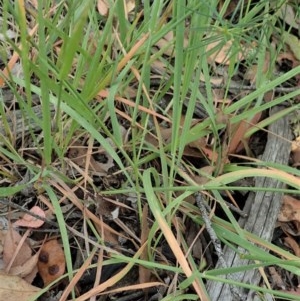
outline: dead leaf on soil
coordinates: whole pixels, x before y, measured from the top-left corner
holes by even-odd
[[[17,266],[12,267],[9,272],[9,274],[14,276],[18,276],[22,278],[28,282],[28,283],[32,283],[38,271],[37,269],[37,265],[39,253],[36,253],[36,254],[26,261],[23,265]]]
[[[96,211],[96,215],[97,214],[108,220],[115,220],[117,217],[118,219],[120,209],[119,205],[117,201],[111,199],[105,198],[99,195],[95,195],[92,199],[94,199],[95,202],[97,207]]]
[[[108,15],[109,5],[107,0],[98,0],[97,3],[97,7],[99,14],[103,16],[107,16]]]
[[[61,246],[57,240],[53,239],[45,243],[41,248],[38,260],[38,269],[39,273],[43,280],[45,286],[46,286],[64,274],[65,270],[65,259],[64,252]]]
[[[268,269],[273,281],[272,281],[275,286],[282,289],[285,289],[286,287],[282,278],[280,274],[276,271],[275,267],[269,267]]]
[[[11,228],[7,231],[7,233],[5,237],[3,249],[3,260],[5,267],[9,266],[14,267],[21,266],[31,258],[32,251],[28,244],[24,241],[23,243],[15,257],[14,259],[13,257],[15,252],[18,247],[19,244],[22,239],[18,232]],[[11,263],[12,259],[14,261]]]
[[[200,185],[198,186],[206,184],[212,177],[212,175],[215,170],[215,166],[208,165],[199,169],[199,171],[200,175],[193,175],[191,174],[192,179],[198,184]]]
[[[229,143],[229,153],[234,154],[232,153],[237,153],[241,151],[245,148],[244,143],[246,143],[249,139],[248,137],[245,141],[244,137],[246,133],[249,129],[257,124],[261,117],[261,112],[255,115],[250,122],[243,120],[237,124],[231,127],[231,137]]]
[[[107,16],[108,14],[108,12],[111,6],[108,0],[98,0],[97,3],[97,7],[99,14],[103,16]],[[126,0],[125,2],[124,0],[125,8],[125,12],[128,17],[128,13],[132,11],[135,7],[135,1],[133,0]]]
[[[197,140],[189,143],[185,146],[184,153],[182,153],[186,156],[197,157],[201,157],[207,156],[212,162],[216,162],[218,158],[218,153],[214,151],[209,147],[207,146],[206,137],[202,137]],[[160,133],[164,143],[170,143],[172,129],[170,128],[160,128]],[[159,144],[158,139],[153,136],[154,135],[147,134],[145,140],[149,143],[156,147],[159,147]],[[196,124],[197,122],[196,120],[192,125]],[[180,135],[182,135],[181,130],[180,131]]]
[[[11,301],[27,301],[32,297],[38,292],[40,291],[40,288],[35,287],[29,284],[24,280],[17,276],[6,275],[0,273],[0,300]]]
[[[291,51],[298,61],[300,61],[300,40],[294,35],[288,32],[283,32],[282,36],[282,40],[288,45]]]
[[[44,223],[44,221],[35,217],[31,215],[26,213],[22,218],[13,223],[14,228],[15,227],[18,227],[37,228],[41,227]],[[37,215],[44,219],[45,219],[45,213],[40,207],[36,206],[35,206],[30,209],[31,210],[29,211],[36,215]]]
[[[300,223],[300,201],[288,195],[284,195],[282,201],[282,206],[278,216],[278,221],[280,222],[299,221]]]
[[[21,242],[22,238],[14,229],[10,229],[7,233],[4,239],[3,252],[3,264],[2,268],[7,274],[20,277],[29,283],[32,283],[37,273],[37,263],[38,253],[31,257],[32,250],[25,241]],[[21,243],[23,244],[20,247],[19,244]],[[19,246],[19,250],[17,250],[18,246]]]
[[[254,47],[253,45],[240,45],[240,47],[239,52],[235,53],[232,52],[233,48],[234,50],[233,44],[233,40],[229,40],[225,42],[223,41],[225,40],[221,40],[217,40],[212,42],[207,45],[206,49],[206,53],[210,53],[208,57],[209,64],[210,63],[217,63],[225,65],[229,65],[230,61],[230,60],[234,55],[236,60],[240,61],[246,58],[248,54]],[[207,37],[209,39],[214,37]]]
[[[282,19],[284,20],[284,22],[296,29],[300,29],[299,28],[300,21],[299,14],[296,14],[295,9],[290,4],[286,3],[285,2],[280,8],[278,16]]]

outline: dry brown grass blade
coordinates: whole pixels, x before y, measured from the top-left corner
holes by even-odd
[[[98,295],[105,290],[110,287],[114,285],[124,277],[130,270],[133,267],[134,263],[133,261],[127,264],[122,270],[108,280],[103,283],[92,289],[88,292],[75,299],[74,301],[84,301],[93,296]],[[138,259],[143,251],[146,245],[143,245],[136,253],[133,257],[132,259]]]
[[[95,215],[89,210],[85,208],[83,204],[78,200],[76,195],[74,193],[62,180],[57,177],[55,177],[55,181],[50,179],[48,180],[50,185],[54,187],[64,195],[64,197],[68,198],[77,208],[83,212],[83,210],[85,210],[86,216],[92,220],[95,224],[99,225],[99,227],[102,227],[115,234],[120,236],[121,234],[116,231],[103,222]]]
[[[149,33],[147,33],[132,47],[128,53],[124,55],[124,56],[118,64],[116,68],[116,71],[119,72],[123,69],[130,60],[136,53],[138,51],[148,38],[149,37]],[[111,72],[102,80],[100,89],[96,95],[103,89],[103,87],[109,86],[108,85],[111,80],[112,76],[112,72]]]
[[[23,257],[19,255],[23,253],[20,253],[21,249],[25,247],[27,249],[29,249],[28,252],[30,252],[30,249],[26,242],[25,242],[31,232],[30,229],[27,229],[26,231],[19,241],[17,240],[15,241],[18,241],[18,245],[16,246],[14,250],[10,250],[15,252],[13,254],[11,257],[11,259],[7,266],[6,265],[5,272],[8,274],[15,261],[16,257]],[[12,238],[14,233],[15,235],[16,236],[20,236],[19,235],[10,225],[9,232],[11,235]],[[22,251],[24,252],[24,248]]]
[[[65,301],[70,293],[73,288],[74,290],[74,288],[76,284],[84,273],[90,264],[96,252],[96,247],[91,253],[84,263],[74,276],[68,285],[65,289],[59,301]]]
[[[14,52],[11,58],[6,67],[2,70],[0,80],[0,87],[4,87],[5,83],[5,79],[9,77],[10,72],[13,68],[16,63],[19,59],[19,53],[15,51]],[[22,17],[24,20],[26,19],[25,14],[26,16],[25,9],[25,5],[24,0],[17,0],[18,4],[17,5],[21,12],[22,16]],[[37,25],[29,32],[29,36],[31,36],[37,31],[38,25]],[[19,49],[20,52],[22,50],[22,46],[20,44]]]
[[[139,105],[137,106],[139,110],[148,114],[154,116],[163,120],[169,123],[171,123],[171,120],[168,118],[158,113],[151,109],[149,109],[141,105]],[[115,99],[116,100],[126,105],[131,107],[135,107],[136,105],[136,103],[132,101],[127,99],[120,96],[116,96]],[[103,98],[107,98],[109,95],[109,91],[107,90],[103,90],[98,93],[98,97]]]
[[[126,53],[124,48],[119,38],[118,39],[118,34],[116,34],[116,38],[117,38],[121,47],[123,51],[124,55],[123,59],[120,61],[117,67],[117,70],[118,72],[122,70],[130,60],[133,56],[139,49],[149,37],[150,33],[147,33],[132,47],[128,53]]]
[[[115,289],[107,291],[103,292],[105,293],[101,293],[98,295],[111,294],[118,293],[126,291],[132,291],[141,290],[145,290],[145,289],[157,286],[166,286],[166,284],[165,283],[157,282],[147,282],[149,283],[144,283],[132,285]]]
[[[149,233],[148,220],[147,221],[148,215],[148,206],[146,203],[143,209],[142,215],[141,234],[141,243],[142,245],[147,242]],[[142,284],[150,281],[151,273],[151,271],[147,268],[141,265],[139,267],[139,282]],[[141,259],[147,261],[149,261],[147,248],[145,248],[142,253],[141,255]]]
[[[166,239],[169,245],[187,278],[191,277],[193,276],[193,272],[190,267],[185,255],[184,254],[179,245],[172,231],[169,227],[167,223],[162,217],[159,213],[156,216],[156,221],[157,221],[162,232],[163,232]],[[207,294],[205,291],[205,289],[200,280],[196,277],[193,281],[192,284],[201,301],[209,301]]]
[[[14,52],[6,67],[2,70],[0,78],[0,87],[4,87],[5,85],[5,79],[7,79],[8,78],[11,71],[16,63],[19,59],[19,53],[15,51]],[[36,32],[38,28],[38,25],[36,25],[28,34],[30,37],[34,35]],[[22,46],[19,46],[19,50],[21,51],[22,50]]]

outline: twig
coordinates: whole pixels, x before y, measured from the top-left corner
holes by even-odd
[[[219,260],[220,264],[223,268],[227,268],[227,266],[226,262],[224,258],[224,254],[222,248],[221,243],[212,227],[207,208],[206,207],[206,202],[202,194],[196,191],[195,196],[196,204],[200,210],[202,217],[206,227],[206,229],[210,237],[213,244]],[[235,298],[239,298],[239,300],[243,300],[243,299],[236,287],[230,285],[230,288],[231,292]],[[234,276],[228,275],[227,278],[230,279],[234,280]]]
[[[36,214],[35,214],[29,210],[19,205],[14,203],[11,201],[2,198],[1,200],[0,198],[0,203],[11,207],[17,209],[30,215],[37,219],[44,221],[44,222],[57,228],[59,228],[58,224],[55,222],[50,221],[45,218],[42,217]]]

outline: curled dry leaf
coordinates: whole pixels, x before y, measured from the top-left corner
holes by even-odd
[[[13,226],[18,227],[18,226],[30,228],[37,228],[41,227],[44,223],[44,221],[33,216],[27,213],[22,217],[22,218],[13,223]],[[41,217],[41,218],[45,219],[45,213],[40,207],[36,206],[32,207],[29,211],[36,215]]]
[[[43,280],[45,286],[46,286],[64,274],[65,268],[65,258],[63,250],[61,246],[57,240],[50,240],[43,245],[40,252],[38,260],[38,269],[39,273]]]

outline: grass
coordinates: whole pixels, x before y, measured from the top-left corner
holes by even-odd
[[[277,265],[299,276],[299,264],[296,257],[240,228],[235,217],[225,204],[221,191],[259,190],[259,188],[235,186],[235,180],[261,175],[277,179],[289,185],[283,193],[299,194],[299,171],[290,167],[255,161],[249,158],[241,165],[227,161],[228,155],[219,134],[224,131],[229,135],[234,135],[227,130],[242,121],[251,122],[254,116],[282,103],[291,101],[291,106],[274,117],[265,118],[244,135],[249,137],[281,117],[299,109],[291,100],[300,94],[297,90],[273,97],[268,103],[263,100],[266,93],[288,83],[300,72],[300,66],[278,76],[274,74],[277,55],[287,46],[278,39],[275,48],[270,42],[273,36],[282,33],[285,29],[279,25],[278,11],[285,1],[276,1],[276,8],[272,1],[240,2],[230,14],[226,16],[231,1],[225,1],[221,8],[216,1],[143,1],[143,5],[136,0],[136,11],[128,14],[122,0],[111,3],[108,16],[100,16],[93,1],[45,1],[35,9],[20,0],[13,5],[10,1],[3,1],[2,44],[1,54],[6,68],[2,73],[1,80],[15,95],[17,107],[21,109],[24,116],[30,116],[40,128],[40,132],[30,131],[30,145],[25,138],[16,141],[13,130],[6,127],[6,134],[1,136],[1,160],[7,164],[0,171],[7,184],[0,188],[0,196],[13,197],[26,186],[18,183],[25,171],[30,171],[34,197],[40,201],[42,194],[53,206],[66,258],[66,276],[72,285],[67,288],[74,300],[86,300],[110,287],[127,273],[136,264],[146,267],[156,274],[166,270],[177,276],[163,300],[205,300],[209,300],[204,284],[208,279],[230,283],[291,300],[298,300],[295,296],[275,290],[238,283],[219,276],[252,267],[243,266],[238,268],[209,269],[192,256],[183,229],[185,221],[189,219],[200,228],[205,226],[195,203],[188,201],[198,191],[218,201],[224,212],[224,218],[212,216],[212,226],[222,243],[246,248],[254,259],[260,262],[255,267]],[[135,242],[134,255],[111,253],[103,262],[104,266],[117,262],[127,263],[126,267],[110,280],[75,298],[74,275],[92,267],[90,253],[103,258],[105,220],[95,214],[86,199],[88,191],[110,198],[121,195],[133,198],[136,206],[132,215],[136,218],[139,229],[134,230],[140,240],[143,232],[150,232],[143,243],[126,232],[125,236]],[[82,212],[81,222],[86,232],[94,236],[96,245],[86,238],[87,251],[83,258],[82,269],[74,269],[73,249],[80,248],[70,237],[70,223],[62,209],[62,204],[67,201],[73,205],[73,209]],[[115,165],[114,177],[121,175],[120,185],[116,188],[107,184],[99,190],[89,164],[97,151],[109,153]],[[246,69],[256,65],[252,82],[256,89],[240,95],[232,95],[230,87],[242,63]],[[217,115],[214,75],[226,69],[223,100],[234,98],[233,102],[220,101]],[[177,262],[174,266],[158,260],[157,250],[165,239]],[[85,150],[85,163],[74,167],[67,153],[79,142]],[[185,156],[186,147],[194,144],[202,161],[199,167]],[[34,103],[32,92],[40,97],[43,117],[37,119],[32,110]],[[229,62],[216,64],[215,60],[230,41]],[[212,157],[204,153],[202,142],[205,137],[213,137]],[[195,123],[194,110],[200,104],[204,109],[206,118]],[[9,123],[5,112],[9,106],[2,102],[1,114],[4,125]],[[170,37],[161,47],[156,46],[168,33]],[[273,256],[259,247],[258,243],[279,256]],[[210,166],[212,170],[206,176],[201,167]],[[149,286],[157,287],[159,280],[152,281],[148,278]],[[16,38],[7,36],[7,29],[13,30]],[[145,206],[149,206],[149,213],[145,220]],[[52,105],[56,111],[54,119],[51,112]],[[206,179],[200,185],[196,177]],[[52,285],[43,289],[41,293],[52,289]],[[107,171],[104,179],[113,177]],[[153,85],[155,78],[160,80],[158,85]],[[68,296],[66,292],[60,300],[66,300]],[[213,43],[214,47],[208,51],[207,47]],[[97,268],[101,270],[101,264],[94,264]],[[12,68],[19,68],[21,75]],[[145,288],[140,284],[134,288]]]

